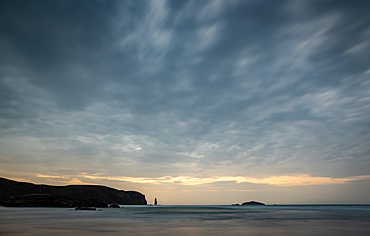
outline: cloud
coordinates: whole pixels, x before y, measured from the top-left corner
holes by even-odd
[[[67,169],[77,178],[81,176],[100,176],[101,180],[151,184],[158,182],[171,184],[177,182],[192,185],[221,182],[220,176],[252,176],[248,179],[238,179],[247,183],[284,185],[285,181],[302,185],[340,183],[349,183],[353,176],[367,176],[369,161],[368,135],[370,108],[368,104],[370,97],[367,39],[370,31],[366,0],[350,4],[345,1],[329,1],[324,5],[314,1],[185,1],[92,1],[56,2],[49,5],[41,1],[18,4],[9,1],[1,3],[0,76],[0,161],[4,170],[62,177]],[[91,181],[87,177],[75,180],[71,175],[67,181]]]
[[[151,73],[156,72],[161,69],[165,55],[169,49],[173,32],[166,26],[168,11],[166,1],[163,0],[155,2],[148,2],[148,4],[143,4],[143,14],[138,16],[130,13],[129,12],[128,8],[138,6],[131,6],[135,4],[123,2],[120,7],[120,13],[113,21],[116,26],[115,31],[117,32],[118,44],[117,42],[118,49],[129,53],[134,56],[135,62],[138,63],[141,72],[146,73]]]

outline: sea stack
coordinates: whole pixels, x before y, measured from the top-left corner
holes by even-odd
[[[157,205],[157,198],[155,198],[154,201],[154,205]]]

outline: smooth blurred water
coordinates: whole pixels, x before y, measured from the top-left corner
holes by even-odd
[[[121,206],[121,208],[103,208],[96,211],[77,211],[73,209],[57,208],[0,208],[0,235],[166,235],[267,235],[370,235],[370,205],[281,205],[277,206]]]

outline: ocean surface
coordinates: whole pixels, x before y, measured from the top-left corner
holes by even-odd
[[[59,208],[12,208],[0,207],[0,235],[66,235],[70,236],[77,235],[151,235],[166,236],[173,235],[177,236],[188,235],[196,236],[201,235],[259,235],[263,236],[270,235],[323,235],[327,236],[354,235],[365,236],[370,234],[370,205],[273,205],[269,206],[121,206],[121,208],[102,208],[95,211],[77,211],[73,209]]]

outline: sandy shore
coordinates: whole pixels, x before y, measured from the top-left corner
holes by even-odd
[[[126,235],[130,236],[143,235],[181,236],[190,235],[194,236],[201,235],[232,235],[236,236],[255,235],[296,235],[304,236],[321,235],[325,236],[358,235],[370,235],[370,222],[366,220],[353,220],[349,219],[339,220],[330,220],[320,219],[316,220],[274,219],[227,219],[212,220],[206,219],[201,220],[197,219],[177,219],[161,218],[160,215],[152,215],[152,217],[137,217],[133,218],[121,214],[119,209],[113,209],[98,211],[74,211],[70,209],[56,208],[0,208],[0,235],[5,236],[28,235],[28,236],[45,235],[55,235],[59,236],[68,235]]]

